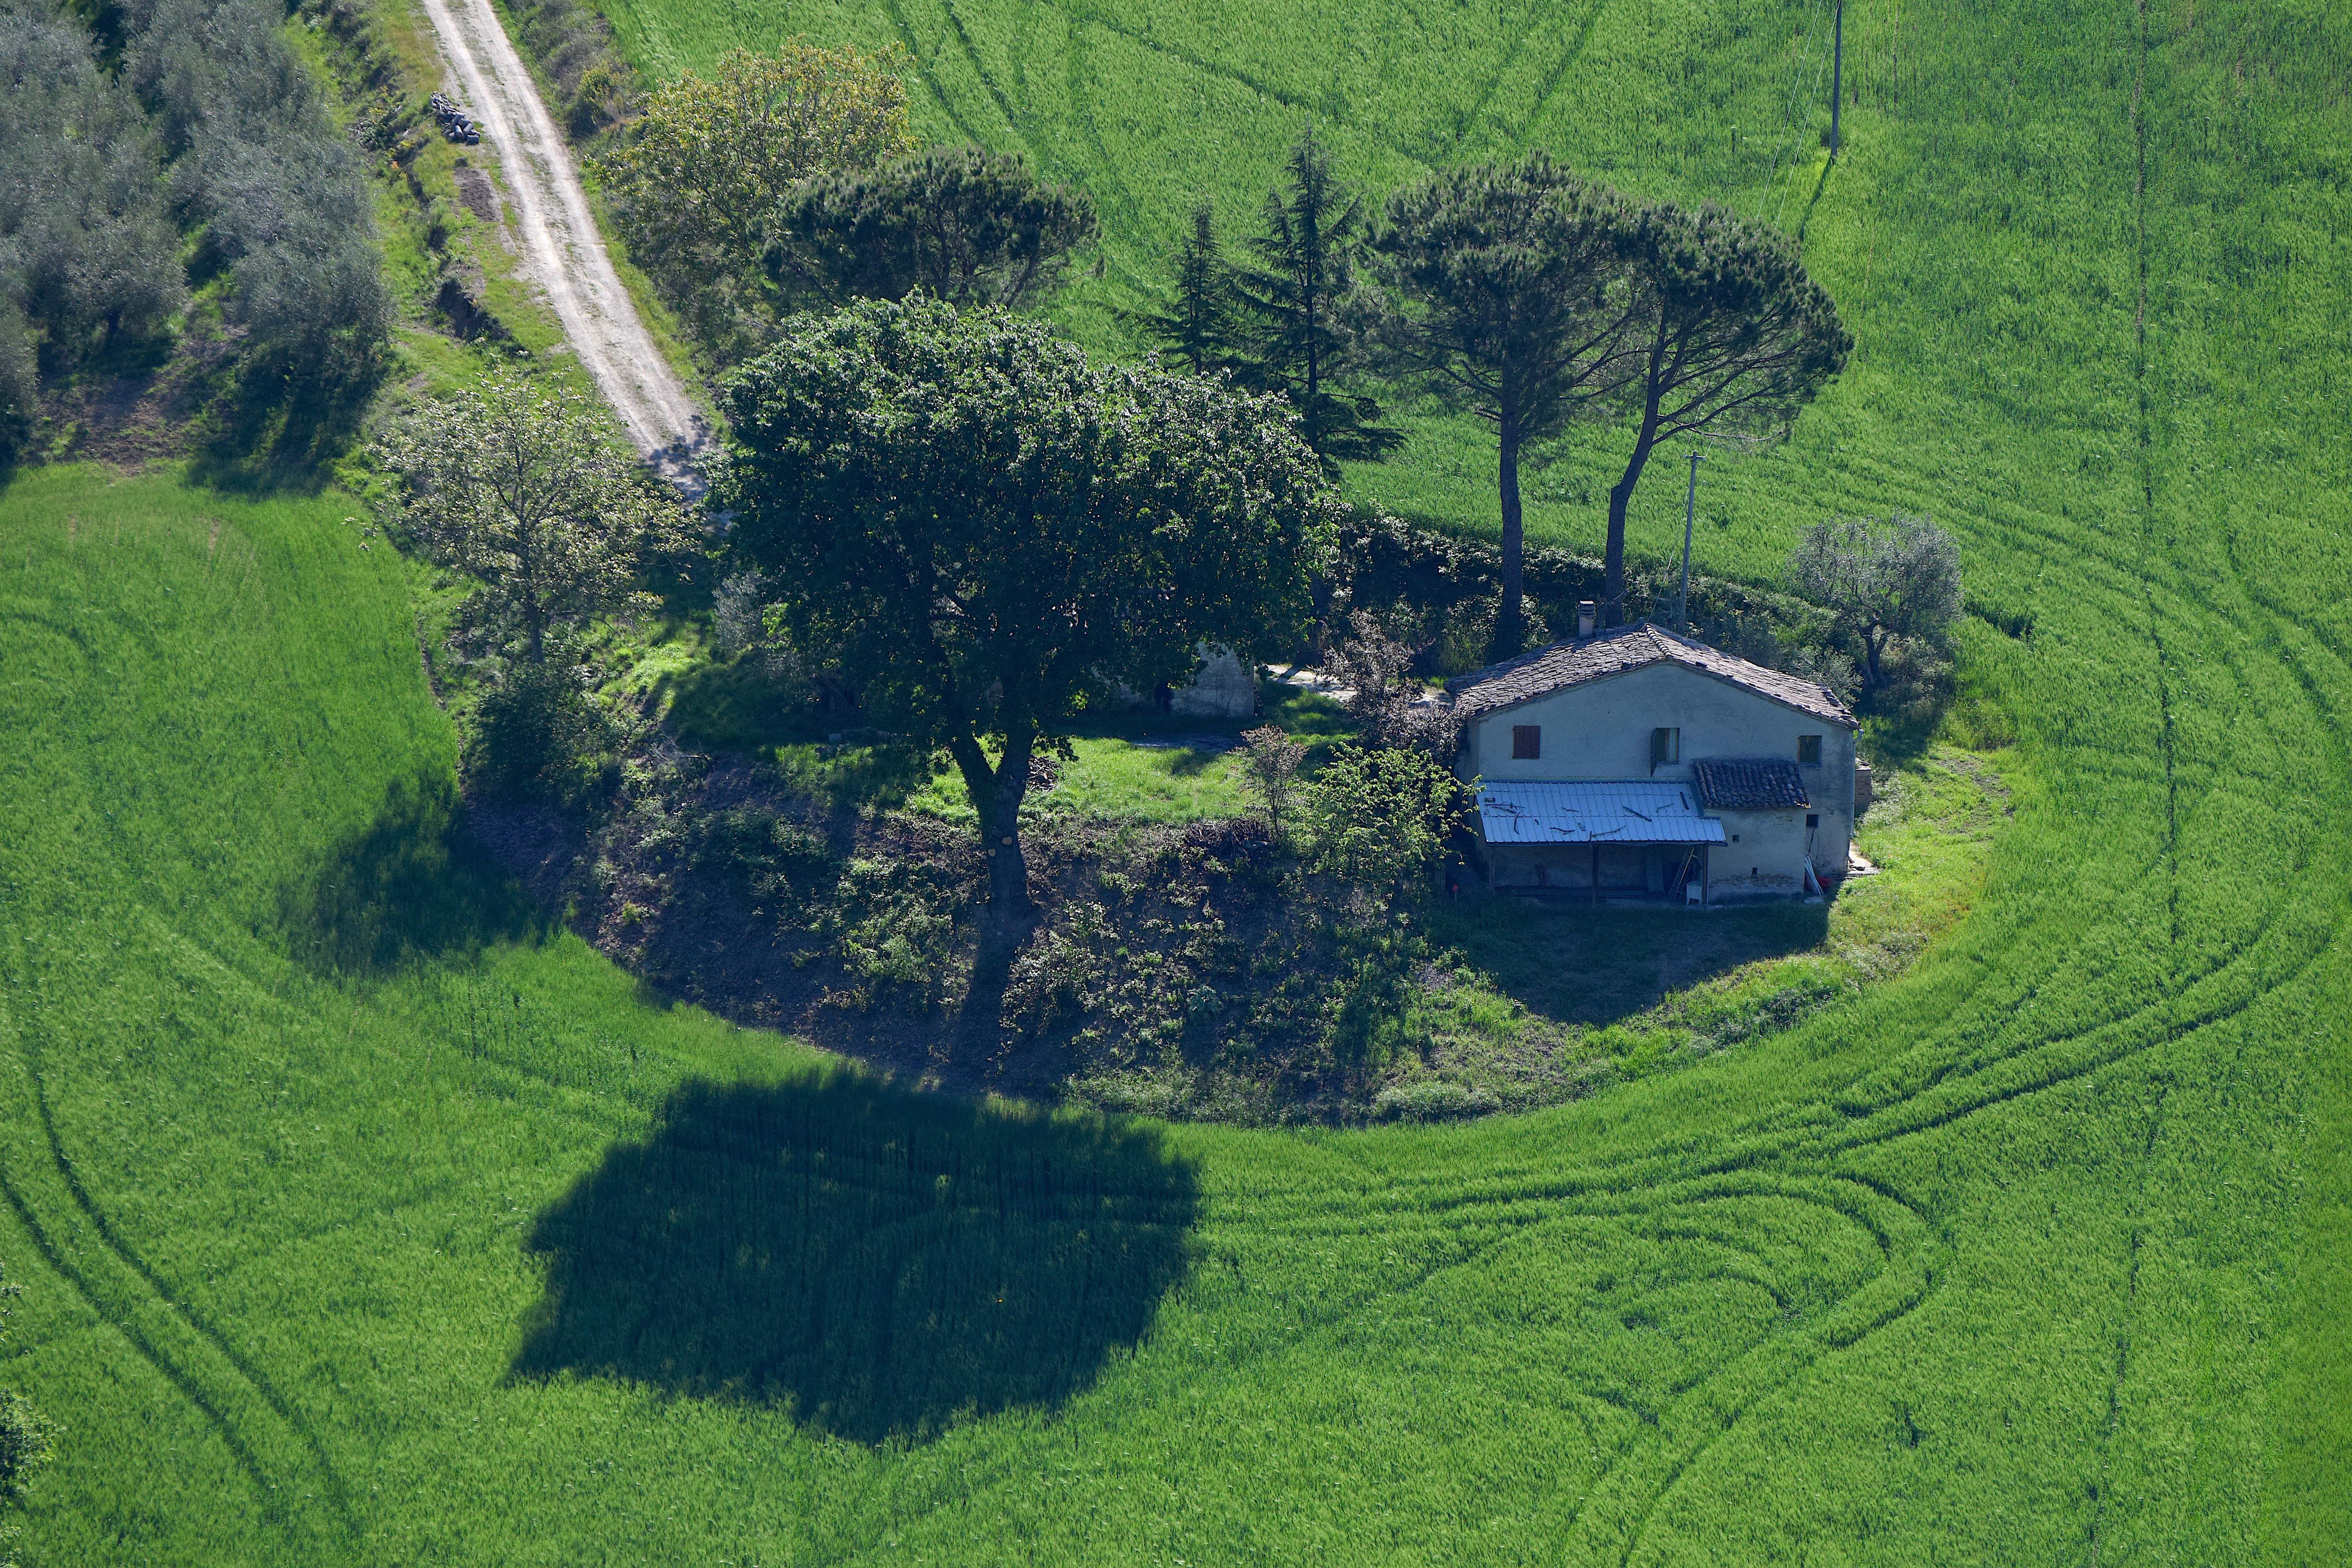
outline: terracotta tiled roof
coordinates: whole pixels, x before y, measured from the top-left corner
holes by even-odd
[[[1811,804],[1797,765],[1785,758],[1753,760],[1709,760],[1694,762],[1693,766],[1702,804],[1709,810],[1802,807]]]
[[[1597,634],[1591,637],[1553,644],[1452,680],[1445,689],[1457,715],[1465,719],[1517,704],[1572,686],[1652,664],[1670,662],[1726,680],[1798,710],[1848,728],[1855,727],[1854,716],[1820,684],[1751,663],[1645,622]]]

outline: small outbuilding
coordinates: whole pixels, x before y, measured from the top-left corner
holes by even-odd
[[[1554,644],[1454,680],[1444,697],[1459,721],[1458,777],[1479,782],[1475,852],[1490,888],[1697,903],[1811,894],[1846,871],[1855,812],[1855,718],[1822,685],[1744,660],[1646,622]]]

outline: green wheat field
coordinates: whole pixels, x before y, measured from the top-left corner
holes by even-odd
[[[2013,733],[2018,806],[1975,909],[1908,971],[1779,1035],[1544,1112],[1446,1128],[1260,1132],[916,1099],[646,993],[509,887],[450,832],[455,736],[426,687],[404,566],[333,497],[247,500],[84,468],[19,471],[0,497],[0,1260],[19,1283],[0,1370],[61,1427],[23,1514],[27,1564],[856,1563],[2323,1564],[2352,1556],[2352,608],[2344,396],[2352,390],[2352,16],[2325,3],[1861,0],[1848,7],[1848,154],[1824,163],[1826,9],[1818,4],[884,0],[876,6],[615,0],[625,44],[655,70],[790,35],[908,48],[925,130],[1021,149],[1102,203],[1108,270],[1061,307],[1071,331],[1107,348],[1200,190],[1238,224],[1310,115],[1375,189],[1432,162],[1538,142],[1646,195],[1719,198],[1786,223],[1854,324],[1858,362],[1780,450],[1722,460],[1702,491],[1701,559],[1719,573],[1769,576],[1799,526],[1835,509],[1927,510],[1960,537],[1971,595],[2030,636],[1969,625],[1962,669],[1975,711]],[[1430,417],[1403,459],[1349,483],[1465,530],[1487,517],[1475,432]],[[1611,435],[1589,432],[1544,481],[1543,536],[1590,548]],[[1681,495],[1654,475],[1635,516],[1635,548],[1663,556]]]

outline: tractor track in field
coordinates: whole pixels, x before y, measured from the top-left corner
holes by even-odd
[[[292,1504],[303,1496],[294,1478],[272,1473],[284,1468],[267,1459],[242,1426],[247,1413],[234,1411],[217,1383],[247,1388],[310,1460],[341,1536],[348,1542],[359,1534],[347,1488],[310,1424],[224,1334],[173,1290],[124,1238],[89,1190],[65,1147],[54,1118],[36,1027],[27,1025],[21,1061],[33,1091],[37,1114],[55,1175],[104,1258],[123,1276],[111,1289],[98,1280],[16,1173],[0,1165],[0,1190],[44,1258],[96,1317],[118,1332],[163,1378],[211,1423],[254,1488],[264,1515],[278,1527],[294,1531],[301,1513]],[[164,1345],[126,1296],[143,1297],[186,1343],[177,1347]],[[209,1370],[196,1363],[217,1361]]]
[[[690,496],[700,492],[699,460],[709,438],[709,423],[653,340],[611,261],[567,147],[489,0],[422,0],[422,7],[464,99],[482,123],[511,208],[510,236],[521,271],[542,289],[571,344],[635,445],[655,468]]]

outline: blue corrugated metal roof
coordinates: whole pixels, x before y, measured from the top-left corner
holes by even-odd
[[[1626,843],[1725,843],[1721,821],[1702,816],[1696,788],[1686,784],[1642,781],[1538,782],[1504,781],[1482,784],[1478,800],[1482,831],[1488,844]]]

